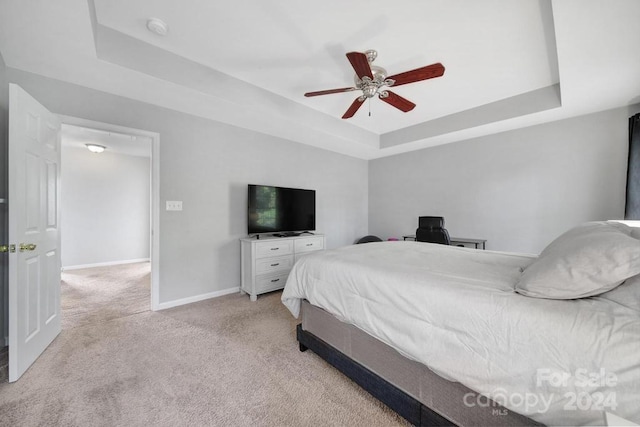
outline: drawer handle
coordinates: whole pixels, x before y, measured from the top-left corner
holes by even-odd
[[[272,279],[271,281],[272,283],[277,282],[280,280],[279,278],[277,279]]]
[[[274,267],[280,265],[279,263],[270,264],[272,265],[270,266]]]
[[[306,246],[313,246],[313,243],[307,243]]]
[[[279,247],[274,247],[270,249],[272,251],[279,250]]]

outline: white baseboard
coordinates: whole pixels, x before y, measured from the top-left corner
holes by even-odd
[[[88,264],[70,266],[66,266],[62,267],[62,271],[82,269],[89,268],[109,266],[127,264],[144,262],[148,262],[151,260],[148,258],[142,258],[140,259],[135,259],[114,261],[108,262]]]
[[[239,287],[235,287],[213,292],[208,293],[171,301],[159,303],[157,309],[158,310],[162,310],[183,305],[201,301],[204,300],[223,296],[234,293],[239,293],[241,287],[237,286]]]

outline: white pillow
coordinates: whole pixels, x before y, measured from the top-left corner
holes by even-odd
[[[623,224],[614,222],[589,222],[567,231],[548,245],[541,253],[538,259],[525,269],[514,289],[520,294],[533,297],[556,299],[573,299],[597,295],[615,288],[628,278],[640,273],[640,241],[630,236],[631,228]]]

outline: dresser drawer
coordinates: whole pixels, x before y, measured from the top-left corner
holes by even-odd
[[[262,275],[256,277],[256,292],[261,293],[283,288],[285,285],[288,277],[289,271],[273,275]]]
[[[292,254],[293,252],[293,240],[269,240],[271,241],[259,242],[255,243],[255,254],[256,258],[260,258],[269,257]]]
[[[325,237],[321,234],[310,235],[304,234],[302,235],[276,238],[269,236],[260,239],[254,238],[241,238],[241,291],[249,294],[252,301],[256,301],[259,295],[263,293],[283,289],[286,283],[289,274],[295,262],[302,257],[311,255],[325,249]]]
[[[295,252],[297,253],[313,251],[320,250],[324,249],[324,243],[323,245],[324,239],[321,237],[309,237],[295,240]]]
[[[255,274],[264,274],[271,273],[284,270],[288,271],[292,268],[294,259],[292,254],[287,256],[283,256],[264,258],[256,260],[255,270]]]

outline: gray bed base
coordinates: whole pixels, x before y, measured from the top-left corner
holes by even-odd
[[[325,311],[312,305],[305,300],[302,304],[302,322],[298,327],[297,334],[301,352],[309,348],[414,425],[503,426],[523,426],[542,425],[533,420],[503,407],[483,397],[457,382],[451,382],[434,373],[424,365],[406,358],[394,349],[353,326],[340,321]]]

